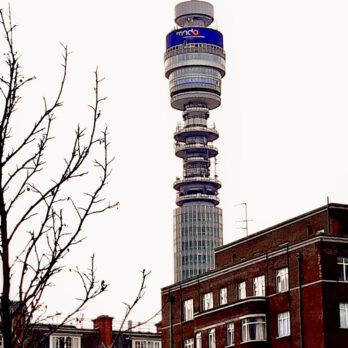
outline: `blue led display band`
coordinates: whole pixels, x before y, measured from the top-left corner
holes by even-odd
[[[223,47],[223,38],[222,34],[218,31],[213,29],[202,27],[189,27],[173,31],[168,34],[166,38],[166,49],[167,49],[173,46],[185,43],[207,43]]]

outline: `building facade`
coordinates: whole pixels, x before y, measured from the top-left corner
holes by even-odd
[[[220,106],[221,80],[225,73],[225,53],[223,49],[223,38],[221,32],[207,27],[214,21],[214,12],[212,4],[202,1],[185,1],[175,6],[175,21],[179,28],[170,32],[166,37],[165,68],[165,76],[169,79],[171,103],[172,107],[183,112],[184,123],[178,126],[174,135],[175,141],[175,155],[183,160],[183,177],[176,180],[173,187],[177,192],[176,203],[178,207],[174,212],[174,272],[175,282],[206,272],[214,267],[213,249],[222,245],[222,211],[217,205],[219,204],[218,189],[222,186],[215,173],[211,175],[211,160],[217,156],[218,152],[217,148],[211,144],[220,136],[214,126],[208,125],[209,111]]]
[[[162,342],[163,348],[216,348],[232,346],[236,347],[319,348],[348,348],[348,205],[336,204],[332,203],[229,244],[220,247],[215,250],[216,266],[212,271],[172,285],[162,289]]]
[[[127,330],[120,331],[113,329],[113,318],[106,315],[102,315],[93,320],[93,327],[83,327],[80,325],[65,325],[58,327],[48,324],[42,324],[33,326],[29,336],[26,340],[24,346],[26,348],[40,347],[45,348],[161,348],[161,333],[156,330],[143,330],[136,327],[132,329],[132,323]],[[0,334],[0,348],[3,348],[3,341]]]

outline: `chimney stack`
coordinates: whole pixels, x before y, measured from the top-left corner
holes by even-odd
[[[95,329],[99,329],[100,336],[102,340],[105,344],[107,347],[111,346],[113,340],[112,327],[112,322],[113,318],[106,315],[102,315],[97,317],[97,318],[93,320],[94,328]]]

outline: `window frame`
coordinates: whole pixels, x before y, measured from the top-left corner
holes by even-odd
[[[241,318],[242,333],[241,342],[242,343],[261,341],[267,341],[267,330],[266,315],[264,314],[257,314],[253,315],[249,315],[245,317]],[[255,339],[250,339],[250,325],[254,325],[258,326],[262,325],[263,329],[263,338],[259,338],[255,337]],[[262,319],[262,321],[255,321],[255,320],[259,320],[257,319]],[[256,333],[257,329],[255,332]]]
[[[202,299],[203,311],[205,311],[214,308],[213,293],[211,290],[210,292],[204,293]]]
[[[242,300],[246,298],[247,297],[246,294],[246,281],[242,281],[237,283],[237,298],[238,300]]]
[[[52,348],[62,348],[60,347],[56,347],[56,343],[57,343],[55,339],[59,339],[62,338],[66,339],[71,338],[71,347],[72,348],[81,348],[81,336],[74,335],[61,333],[55,333],[51,335],[50,334],[49,343],[49,347]],[[67,342],[63,342],[64,344],[64,348],[70,348],[70,347],[67,347]]]
[[[192,338],[188,338],[190,339],[185,339],[184,342],[184,348],[194,348],[194,339]]]
[[[253,278],[253,296],[262,297],[266,296],[265,295],[265,287],[266,289],[265,280],[265,275],[263,274],[264,275],[257,276]],[[257,294],[258,289],[258,285],[259,287],[261,282],[261,295]],[[263,280],[260,282],[256,280],[260,280],[261,279]]]
[[[338,279],[340,281],[344,282],[348,282],[348,257],[337,257],[337,264],[339,267],[340,269],[342,266],[342,273],[343,279],[339,279],[341,278],[341,272],[339,272]],[[341,263],[340,261],[341,258]]]
[[[290,288],[289,277],[289,268],[288,266],[277,269],[275,272],[275,277],[276,293],[283,293],[288,292]],[[285,278],[286,280],[286,286],[284,290],[282,287],[282,278]],[[286,269],[286,273],[282,274],[280,273],[283,271],[285,271]],[[278,281],[279,278],[279,283]]]
[[[339,305],[339,314],[340,328],[344,329],[348,329],[348,303],[346,302],[340,302]],[[342,312],[344,312],[344,319],[345,323],[343,323],[342,316]]]
[[[216,348],[216,335],[215,328],[213,328],[208,331],[208,348]]]
[[[291,320],[290,311],[285,311],[277,314],[277,336],[278,338],[287,337],[291,335]],[[285,331],[284,328],[284,326],[285,327]],[[280,332],[283,331],[285,332]],[[284,325],[285,322],[285,326]]]
[[[193,320],[194,309],[194,305],[193,298],[191,298],[183,301],[183,321],[188,321]]]
[[[151,340],[139,339],[135,339],[137,340],[132,340],[131,348],[141,348],[142,344],[143,345],[145,346],[142,348],[150,348],[148,347],[150,344],[154,347],[156,347],[156,344],[158,344],[158,348],[161,348],[161,341]]]
[[[230,323],[226,323],[226,345],[227,347],[236,345],[235,344],[235,327],[234,322],[228,322]],[[230,340],[229,338],[230,336]]]
[[[228,302],[227,295],[228,297],[228,292],[227,287],[222,287],[221,289],[220,287],[219,294],[219,302],[220,306],[223,305],[227,304]]]
[[[197,332],[195,336],[196,345],[195,348],[202,348],[202,334],[201,332]]]
[[[134,344],[133,348],[146,348],[147,344],[145,340],[137,340],[133,341],[134,343]],[[142,345],[143,343],[145,347],[142,347]]]

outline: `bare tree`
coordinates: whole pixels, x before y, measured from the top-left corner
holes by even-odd
[[[24,77],[20,63],[20,56],[14,47],[13,34],[16,26],[12,24],[10,10],[8,17],[0,10],[1,29],[4,36],[2,47],[8,47],[4,54],[7,72],[0,75],[0,85],[2,114],[0,120],[0,230],[1,235],[0,256],[2,263],[3,281],[1,301],[1,329],[5,348],[22,347],[35,324],[47,318],[42,298],[46,289],[54,283],[53,277],[63,270],[63,260],[71,248],[82,241],[81,232],[86,221],[91,215],[101,213],[118,205],[104,201],[102,194],[111,172],[110,165],[113,159],[108,156],[109,145],[107,128],[100,129],[99,124],[101,116],[100,105],[106,98],[99,96],[99,87],[102,80],[95,70],[94,92],[95,98],[91,110],[90,126],[86,129],[78,125],[74,133],[70,151],[66,155],[59,172],[47,181],[47,171],[49,159],[47,155],[48,147],[53,138],[52,129],[55,119],[54,112],[62,106],[62,94],[66,79],[69,52],[67,46],[63,46],[62,75],[56,96],[51,103],[43,99],[43,109],[24,136],[18,137],[19,132],[15,130],[17,110],[21,100],[22,87],[33,81],[34,77]],[[62,321],[61,325],[68,321],[73,315],[82,309],[87,302],[102,293],[108,286],[104,281],[98,281],[95,273],[94,256],[87,271],[75,270],[82,283],[83,293],[75,309]],[[90,175],[97,175],[85,191],[75,195],[70,185],[85,179]],[[14,240],[21,240],[21,249],[17,253],[14,247],[19,248]],[[100,159],[90,158],[95,154],[100,155]],[[147,273],[143,273],[144,281]]]

